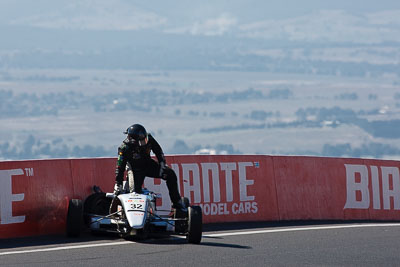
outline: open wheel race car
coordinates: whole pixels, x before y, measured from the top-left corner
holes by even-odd
[[[202,234],[202,211],[200,206],[190,206],[188,198],[181,198],[188,210],[183,210],[173,209],[165,212],[169,212],[168,216],[161,216],[157,214],[156,201],[160,196],[146,189],[140,194],[128,190],[121,194],[105,193],[101,191],[99,187],[93,186],[94,192],[83,201],[79,199],[71,199],[69,202],[66,224],[66,232],[68,237],[77,237],[85,227],[95,234],[102,233],[115,233],[126,239],[132,238],[142,240],[147,238],[149,234],[170,234],[185,235],[189,243],[197,244],[201,242]]]

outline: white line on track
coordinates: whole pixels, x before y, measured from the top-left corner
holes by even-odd
[[[376,223],[374,224],[362,224],[346,225],[324,226],[302,227],[289,228],[279,229],[269,229],[249,231],[230,232],[224,233],[220,233],[203,235],[203,237],[217,237],[230,236],[243,235],[258,234],[267,233],[290,232],[298,231],[321,230],[338,229],[353,228],[376,227],[399,227],[400,223]]]
[[[112,242],[96,244],[77,245],[69,246],[56,247],[26,250],[16,251],[4,252],[0,252],[0,256],[4,255],[21,254],[29,253],[46,252],[64,250],[76,249],[87,248],[97,247],[108,246],[113,246],[131,244],[136,242],[128,241],[121,241],[119,242]]]
[[[321,226],[305,227],[298,227],[273,229],[269,229],[248,231],[229,232],[221,233],[209,234],[203,235],[204,238],[211,237],[215,237],[232,236],[241,235],[262,234],[267,233],[290,232],[299,231],[322,230],[339,229],[354,228],[377,227],[400,227],[400,223],[375,223],[371,224],[362,224],[340,225]],[[22,254],[44,252],[50,252],[55,251],[76,249],[97,247],[110,246],[114,246],[131,244],[136,243],[131,241],[120,241],[118,242],[112,242],[92,244],[78,245],[56,247],[25,250],[2,252],[0,252],[0,256],[18,254]]]

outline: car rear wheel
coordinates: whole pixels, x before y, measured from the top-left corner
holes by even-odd
[[[187,239],[189,243],[198,244],[201,242],[202,236],[202,211],[200,206],[193,206],[188,208],[188,226]]]

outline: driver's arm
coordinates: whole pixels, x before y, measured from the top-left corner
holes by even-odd
[[[148,142],[150,143],[152,151],[153,151],[156,156],[159,163],[163,162],[166,163],[165,157],[162,149],[158,142],[155,139],[151,134],[148,134]]]
[[[125,144],[122,144],[118,149],[118,157],[115,174],[116,174],[116,183],[118,184],[122,184],[124,176],[125,168],[127,163],[127,159],[125,155],[125,148],[126,148]]]

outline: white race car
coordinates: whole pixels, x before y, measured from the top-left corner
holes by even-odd
[[[79,199],[70,199],[69,204],[66,225],[66,232],[68,237],[75,237],[79,236],[84,226],[93,233],[110,232],[119,234],[123,238],[128,239],[132,238],[141,239],[147,238],[149,234],[172,234],[185,235],[189,243],[200,244],[202,236],[202,211],[200,206],[190,206],[187,198],[182,199],[188,211],[174,209],[168,210],[169,214],[161,216],[157,214],[156,200],[160,196],[146,189],[140,194],[133,192],[126,191],[118,195],[102,192],[99,187],[93,186],[94,193],[90,195],[83,201]]]

